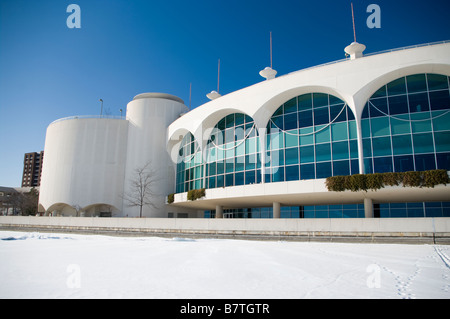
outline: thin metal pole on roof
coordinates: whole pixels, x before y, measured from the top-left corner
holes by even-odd
[[[354,16],[353,3],[351,3],[352,19],[353,25],[354,41],[355,43],[356,41],[356,36],[355,25]]]
[[[271,69],[273,67],[272,60],[272,31],[270,31],[270,65]]]
[[[192,83],[190,83],[190,87],[189,98],[189,109],[191,109],[191,105],[192,91]]]
[[[101,102],[101,109],[100,116],[102,116],[103,110],[103,100],[101,99],[98,100]]]
[[[220,76],[220,57],[218,60],[218,76],[217,87],[217,91],[219,94],[219,90]]]

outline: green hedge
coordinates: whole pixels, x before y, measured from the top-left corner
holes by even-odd
[[[170,204],[174,202],[174,196],[175,194],[173,193],[171,194],[169,194],[167,198],[167,202]]]
[[[188,191],[187,195],[187,199],[191,201],[193,201],[205,196],[205,188],[201,188],[203,189],[197,189]]]
[[[341,192],[343,191],[350,190],[354,192],[359,191],[375,190],[383,188],[386,186],[397,186],[402,184],[405,187],[425,187],[432,188],[437,185],[450,183],[450,179],[446,170],[441,170],[417,171],[413,171],[398,173],[385,173],[363,174],[358,174],[346,176],[338,176],[328,177],[326,180],[326,185],[329,191]]]

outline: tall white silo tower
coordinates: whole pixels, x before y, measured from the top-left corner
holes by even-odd
[[[151,173],[151,187],[150,191],[152,200],[152,205],[144,205],[142,213],[142,217],[167,217],[165,201],[165,197],[174,190],[175,170],[175,166],[166,150],[166,137],[167,127],[183,113],[189,111],[188,107],[184,105],[184,101],[173,95],[161,93],[145,93],[135,96],[127,106],[128,136],[125,172],[124,189],[125,198],[133,192],[132,182],[137,179],[136,169],[142,168],[147,165],[147,171]],[[124,199],[123,206],[123,216],[136,217],[140,216],[140,207],[136,206],[130,207],[129,202]]]

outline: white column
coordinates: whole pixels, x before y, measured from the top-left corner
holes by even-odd
[[[279,202],[274,202],[273,205],[273,218],[280,218],[280,208],[281,206]]]
[[[215,218],[223,218],[223,207],[218,205],[216,207],[216,211]]]
[[[372,218],[374,217],[373,208],[373,202],[371,198],[366,198],[368,197],[364,198],[364,202],[365,218]]]

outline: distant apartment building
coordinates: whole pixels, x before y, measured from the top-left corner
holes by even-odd
[[[42,164],[44,155],[44,151],[38,152],[26,153],[24,156],[24,164],[22,182],[22,187],[33,187],[40,186],[41,175],[42,169]]]

